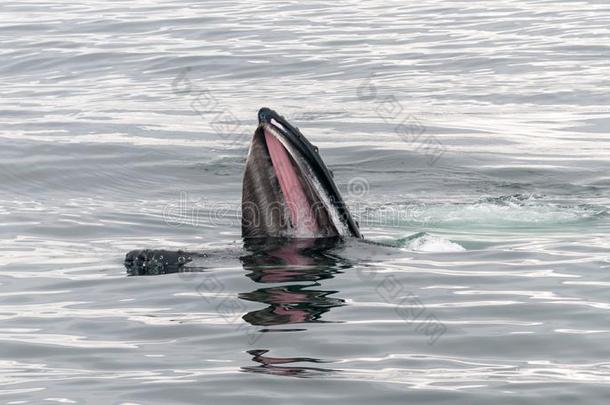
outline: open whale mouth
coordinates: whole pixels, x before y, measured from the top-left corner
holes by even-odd
[[[332,178],[332,175],[318,155],[318,150],[299,131],[273,110],[264,107],[258,112],[259,124],[254,134],[247,159],[244,177],[242,200],[242,236],[246,238],[283,237],[308,238],[347,236],[361,237],[358,227],[351,217]]]

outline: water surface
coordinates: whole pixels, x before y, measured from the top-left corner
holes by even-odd
[[[510,404],[603,403],[610,392],[610,215],[610,6],[601,1],[420,1],[416,2],[209,2],[8,1],[0,5],[0,147],[0,400],[4,403],[152,404],[181,403],[405,403]],[[391,249],[350,242],[322,252],[295,245],[263,256],[240,254],[239,211],[243,163],[259,107],[276,108],[302,130],[319,149],[367,238],[395,245]],[[122,260],[133,248],[216,253],[197,258],[186,267],[204,271],[129,277]]]

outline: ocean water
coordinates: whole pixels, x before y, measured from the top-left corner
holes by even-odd
[[[606,403],[610,392],[610,6],[606,1],[341,1],[337,2],[111,1],[24,1],[3,1],[0,10],[0,403],[150,404],[387,403],[517,404]],[[262,254],[241,252],[239,214],[242,169],[259,107],[279,110],[318,147],[367,239],[393,247],[350,241],[323,249],[297,244]],[[129,272],[123,261],[128,251],[153,249],[174,259],[183,254],[192,258],[176,273],[142,276]]]

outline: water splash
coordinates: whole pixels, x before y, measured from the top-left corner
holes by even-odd
[[[386,245],[403,248],[411,251],[426,252],[459,252],[467,250],[464,247],[457,243],[443,237],[429,234],[425,232],[420,232],[409,236],[389,241],[380,242]]]

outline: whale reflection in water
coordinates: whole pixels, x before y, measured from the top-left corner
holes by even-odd
[[[266,308],[248,313],[242,318],[248,323],[258,326],[265,326],[314,322],[323,322],[320,317],[332,308],[344,305],[344,299],[329,297],[338,291],[320,290],[318,281],[331,278],[342,270],[352,266],[347,260],[338,256],[334,250],[341,242],[336,239],[307,239],[303,240],[294,240],[288,243],[279,244],[274,248],[267,242],[252,254],[240,257],[244,268],[250,272],[246,275],[255,282],[264,283],[293,283],[293,284],[263,288],[250,292],[238,294],[241,299],[268,304]]]
[[[267,356],[268,350],[250,350],[246,352],[251,355],[254,362],[259,363],[259,366],[250,366],[240,367],[243,372],[261,373],[275,375],[306,378],[307,377],[313,377],[334,372],[339,372],[340,370],[318,367],[298,366],[286,365],[296,363],[329,363],[329,361],[305,357],[275,357]]]
[[[333,308],[345,305],[344,299],[329,297],[339,291],[320,289],[320,281],[331,278],[353,265],[337,254],[337,248],[341,246],[341,241],[336,239],[308,239],[306,240],[295,240],[272,247],[268,241],[261,246],[252,255],[246,255],[241,258],[244,269],[249,270],[248,277],[257,283],[291,283],[286,285],[263,288],[251,292],[239,294],[240,298],[267,304],[266,308],[250,312],[243,316],[244,321],[257,326],[271,326],[333,321],[322,321],[321,316]],[[330,363],[331,361],[307,357],[274,357],[268,355],[269,350],[247,350],[257,365],[240,367],[242,371],[292,377],[308,378],[339,371],[335,369],[300,365],[304,363]],[[305,329],[289,328],[275,329],[266,328],[260,332],[294,332]]]

